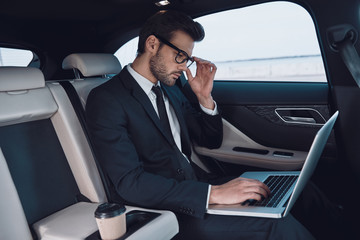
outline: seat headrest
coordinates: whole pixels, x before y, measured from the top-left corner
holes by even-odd
[[[104,75],[109,74],[118,74],[121,70],[121,65],[119,61],[113,54],[99,53],[78,53],[74,54],[70,54],[64,59],[62,64],[62,68],[66,70],[71,69],[78,69],[83,76],[87,77]]]
[[[14,91],[34,89],[41,88],[45,86],[45,81],[44,76],[40,69],[28,67],[0,67],[0,92]]]

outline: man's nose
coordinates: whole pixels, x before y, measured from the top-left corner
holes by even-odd
[[[178,69],[181,71],[186,71],[187,67],[187,62],[183,62],[185,63],[178,64]]]

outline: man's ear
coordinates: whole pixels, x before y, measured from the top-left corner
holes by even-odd
[[[148,53],[156,54],[160,44],[159,40],[153,35],[151,35],[146,39],[145,46],[146,50],[150,52]]]

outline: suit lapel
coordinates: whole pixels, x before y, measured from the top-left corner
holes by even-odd
[[[143,107],[143,108],[159,130],[170,143],[172,143],[173,142],[165,132],[162,128],[161,123],[160,125],[160,120],[149,98],[136,81],[127,70],[125,67],[122,72],[121,70],[120,76],[123,82],[125,87],[130,91],[132,95]]]

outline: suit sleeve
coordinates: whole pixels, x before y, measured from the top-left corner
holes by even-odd
[[[205,147],[211,149],[215,149],[220,147],[222,143],[223,137],[223,131],[222,118],[220,113],[215,115],[210,115],[201,110],[200,104],[197,109],[192,106],[185,96],[183,96],[183,108],[185,120],[187,124],[188,128],[189,135],[192,141],[200,146]]]
[[[127,202],[140,206],[151,208],[165,209],[190,215],[201,218],[204,217],[209,184],[190,180],[178,181],[145,171],[130,136],[128,128],[129,121],[123,106],[121,102],[106,91],[97,91],[95,95],[92,91],[88,98],[86,109],[87,122],[93,144],[95,148],[97,157],[101,163],[119,195]]]

